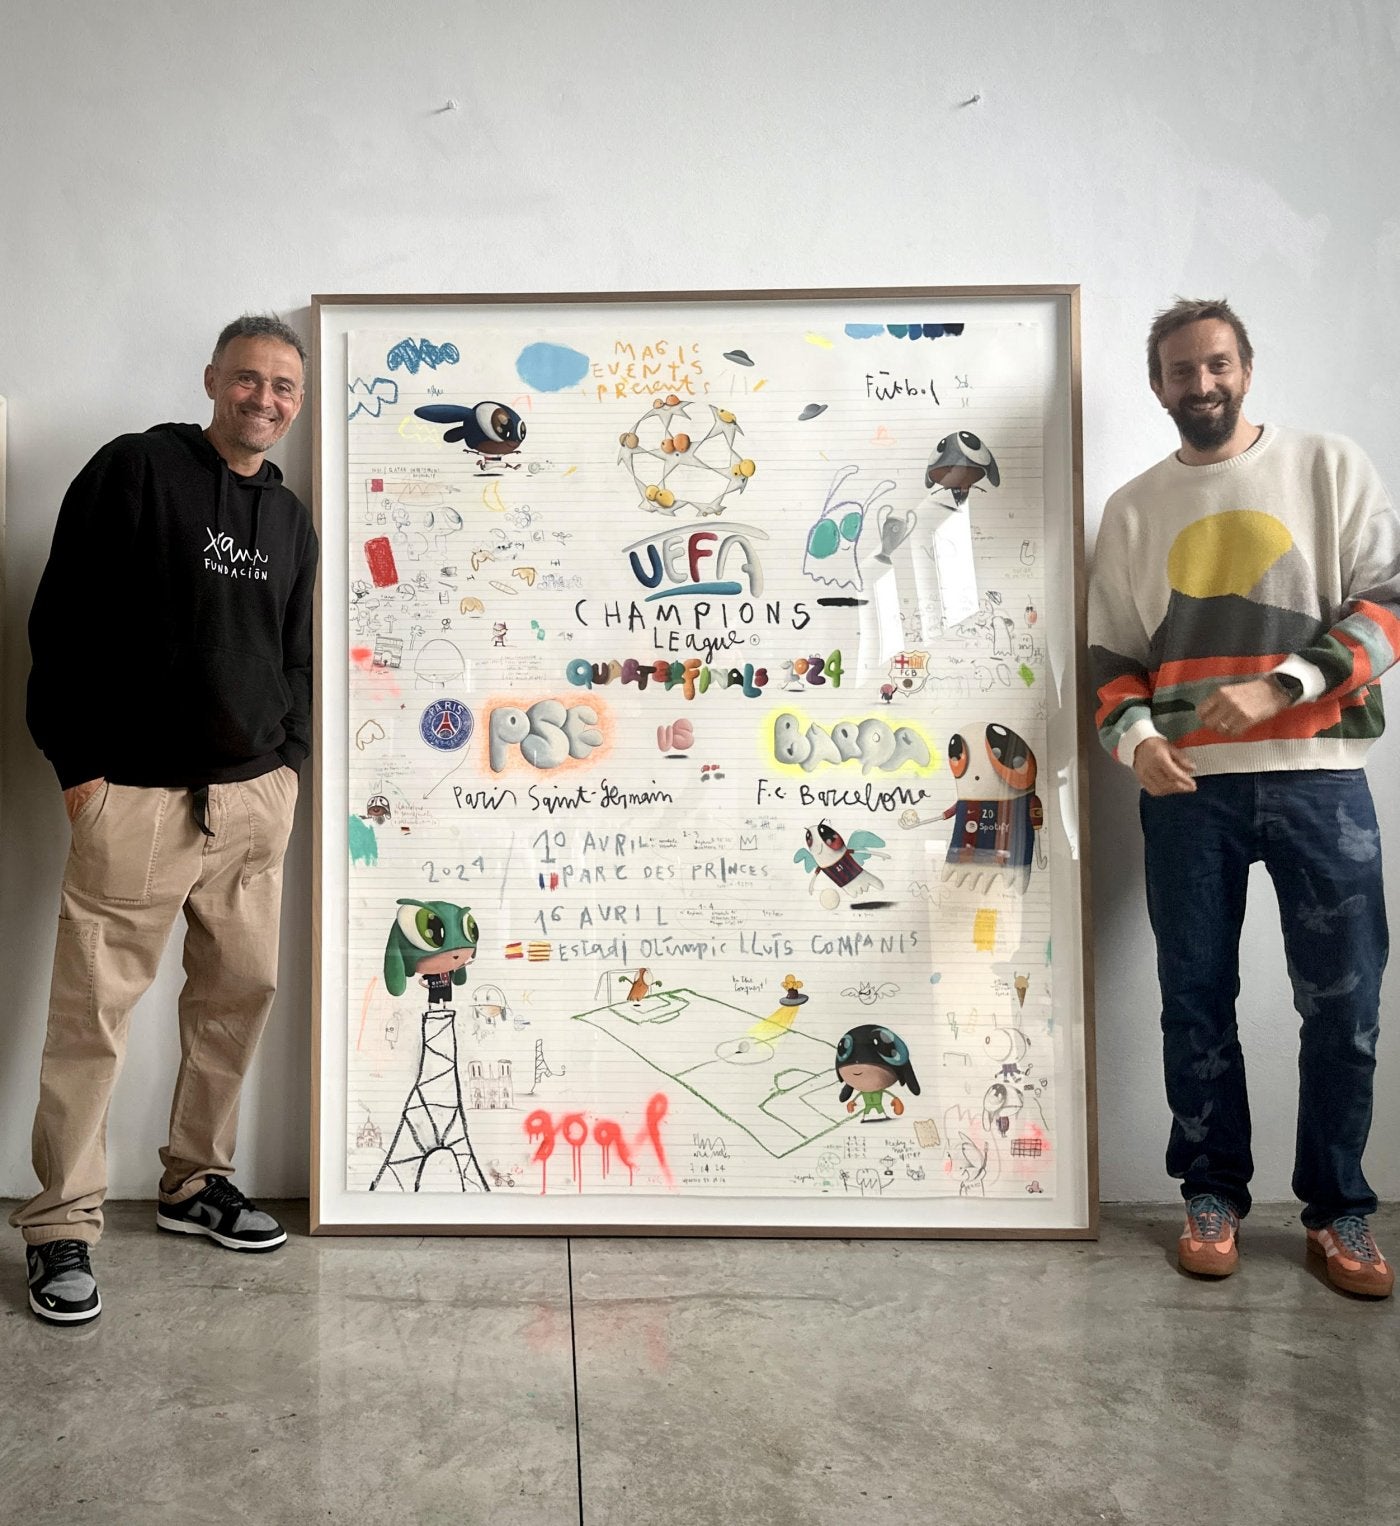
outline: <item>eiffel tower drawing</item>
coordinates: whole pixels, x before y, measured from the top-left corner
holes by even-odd
[[[446,1150],[454,1157],[464,1191],[490,1191],[474,1153],[468,1133],[457,1066],[456,1010],[430,1007],[422,1013],[422,1040],[417,1078],[410,1091],[386,1157],[369,1190],[374,1191],[388,1175],[400,1190],[419,1190],[427,1160],[438,1150]],[[411,1174],[411,1188],[405,1189],[405,1177]]]
[[[534,1047],[534,1073],[532,1085],[529,1095],[534,1095],[541,1081],[547,1078],[562,1077],[565,1073],[563,1067],[557,1072],[550,1066],[545,1058],[543,1040],[537,1038]]]

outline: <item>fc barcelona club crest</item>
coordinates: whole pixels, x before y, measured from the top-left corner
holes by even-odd
[[[461,748],[469,741],[473,730],[472,712],[463,704],[453,699],[444,699],[435,702],[426,708],[420,720],[420,733],[424,741],[438,750],[451,751]]]

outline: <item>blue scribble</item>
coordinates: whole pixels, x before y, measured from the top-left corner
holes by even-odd
[[[546,342],[537,342],[524,347],[517,359],[516,366],[518,374],[529,387],[539,392],[557,392],[576,385],[589,373],[590,361],[588,357],[569,347]]]
[[[378,855],[377,838],[373,828],[368,822],[355,815],[351,815],[348,820],[349,833],[348,842],[351,864],[377,865]]]
[[[423,337],[416,341],[411,338],[404,338],[388,352],[386,363],[390,371],[404,366],[414,376],[423,365],[435,370],[440,364],[457,364],[460,359],[460,352],[454,344],[447,342],[439,346]]]
[[[848,323],[843,327],[847,337],[860,340],[874,338],[886,333],[895,338],[914,340],[922,338],[931,339],[960,336],[966,326],[962,323],[932,323],[890,324]]]
[[[385,377],[377,377],[371,383],[359,377],[349,384],[349,392],[354,404],[348,416],[351,421],[362,412],[375,419],[381,416],[383,405],[394,405],[398,400],[399,391],[397,382]]]

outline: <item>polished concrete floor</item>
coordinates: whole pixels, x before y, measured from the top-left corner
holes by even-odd
[[[27,1312],[19,1238],[6,1234],[0,1263],[0,1522],[159,1526],[169,1523],[450,1523],[465,1526],[821,1526],[834,1522],[972,1526],[1236,1522],[1243,1526],[1400,1521],[1400,1308],[1338,1295],[1306,1261],[1292,1209],[1258,1207],[1245,1229],[1241,1273],[1223,1284],[1197,1283],[1174,1270],[1175,1207],[1107,1208],[1098,1244],[909,1242],[308,1239],[304,1203],[274,1205],[295,1233],[281,1252],[254,1258],[154,1232],[151,1204],[115,1204],[95,1260],[106,1310],[94,1324],[69,1331],[42,1326]],[[1375,1220],[1381,1244],[1400,1253],[1400,1210]]]

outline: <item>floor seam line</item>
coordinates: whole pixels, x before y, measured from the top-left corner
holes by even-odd
[[[580,1415],[580,1392],[579,1385],[572,1260],[572,1237],[566,1237],[566,1257],[569,1303],[570,1336],[573,1388],[577,1482],[578,1526],[585,1526]]]

